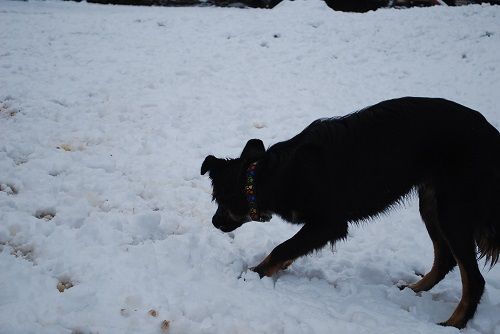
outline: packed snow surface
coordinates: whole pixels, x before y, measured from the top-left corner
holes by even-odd
[[[226,235],[210,225],[216,206],[211,200],[210,180],[199,173],[204,156],[237,157],[248,139],[260,138],[268,145],[290,138],[316,118],[342,115],[386,99],[410,95],[447,98],[480,111],[499,129],[500,123],[500,6],[482,6],[418,8],[354,14],[330,11],[322,1],[299,1],[282,3],[273,10],[214,8],[148,8],[53,2],[0,2],[0,333],[273,333],[458,333],[458,329],[436,326],[450,315],[461,297],[460,274],[455,270],[431,291],[419,294],[397,288],[398,283],[415,281],[432,266],[433,248],[421,221],[414,196],[390,214],[350,229],[349,240],[302,258],[276,277],[262,279],[247,269],[259,263],[276,245],[293,235],[299,229],[275,218],[269,224],[249,223]],[[487,288],[476,315],[463,332],[500,334],[500,264],[492,270],[483,269]]]

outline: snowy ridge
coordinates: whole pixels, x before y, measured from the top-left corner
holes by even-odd
[[[460,297],[460,278],[456,270],[431,291],[420,295],[395,287],[399,281],[413,282],[432,264],[432,246],[419,217],[415,199],[389,215],[351,229],[348,241],[300,259],[275,279],[261,279],[247,268],[256,265],[275,246],[297,230],[275,218],[268,224],[250,223],[227,235],[210,226],[213,210],[209,180],[198,173],[205,155],[237,156],[249,138],[262,138],[266,146],[291,137],[316,118],[342,115],[386,99],[408,95],[445,97],[480,111],[499,129],[500,125],[500,6],[478,6],[417,8],[399,11],[381,10],[365,14],[336,13],[320,1],[284,2],[272,10],[243,10],[223,8],[148,8],[52,2],[0,2],[0,333],[161,333],[162,320],[169,321],[167,333],[458,333],[458,329],[435,326],[452,312]],[[485,271],[486,291],[476,315],[463,332],[500,334],[500,265]]]

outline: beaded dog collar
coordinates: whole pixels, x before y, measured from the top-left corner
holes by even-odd
[[[245,192],[246,196],[249,206],[249,212],[250,218],[254,221],[263,221],[260,216],[257,206],[256,198],[255,183],[256,167],[258,163],[254,162],[249,165],[246,171],[246,179]]]

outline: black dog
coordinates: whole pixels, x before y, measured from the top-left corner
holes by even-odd
[[[485,282],[477,266],[477,250],[492,266],[498,261],[500,252],[500,134],[480,113],[458,104],[442,99],[408,97],[383,102],[344,117],[315,121],[299,134],[290,140],[273,145],[266,151],[261,140],[253,139],[248,142],[239,158],[226,160],[207,156],[201,167],[202,176],[208,171],[213,184],[213,197],[219,206],[212,220],[214,226],[225,232],[231,231],[251,220],[268,221],[273,213],[290,222],[304,225],[297,234],[274,249],[254,270],[262,276],[271,276],[292,263],[295,259],[327,244],[346,237],[349,223],[368,219],[388,210],[414,189],[418,190],[420,213],[434,246],[435,259],[431,270],[419,281],[408,286],[415,292],[429,290],[458,264],[462,281],[462,298],[452,316],[442,324],[462,328],[474,314],[483,292]]]

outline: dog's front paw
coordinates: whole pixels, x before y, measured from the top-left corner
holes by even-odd
[[[267,276],[265,270],[260,266],[255,266],[257,267],[253,267],[249,269],[259,274],[259,276],[261,279],[265,276]]]
[[[407,289],[407,288],[414,291],[414,292],[418,292],[419,291],[415,291],[415,283],[409,283],[404,280],[400,280],[395,283],[395,284],[398,289],[402,291],[403,290]]]
[[[402,280],[400,280],[395,284],[398,289],[402,291],[403,290],[409,287],[409,284],[406,282]]]
[[[278,271],[287,269],[293,262],[293,260],[288,260],[280,262],[275,263],[272,260],[270,256],[268,256],[257,266],[253,268],[249,268],[253,271],[258,273],[261,279],[265,276],[270,277],[274,276]]]
[[[255,267],[250,269],[253,271],[259,274],[260,278],[263,278],[264,276],[271,277],[273,276],[275,272],[277,272],[274,267],[275,267],[271,258],[271,255],[268,255],[262,262]]]

